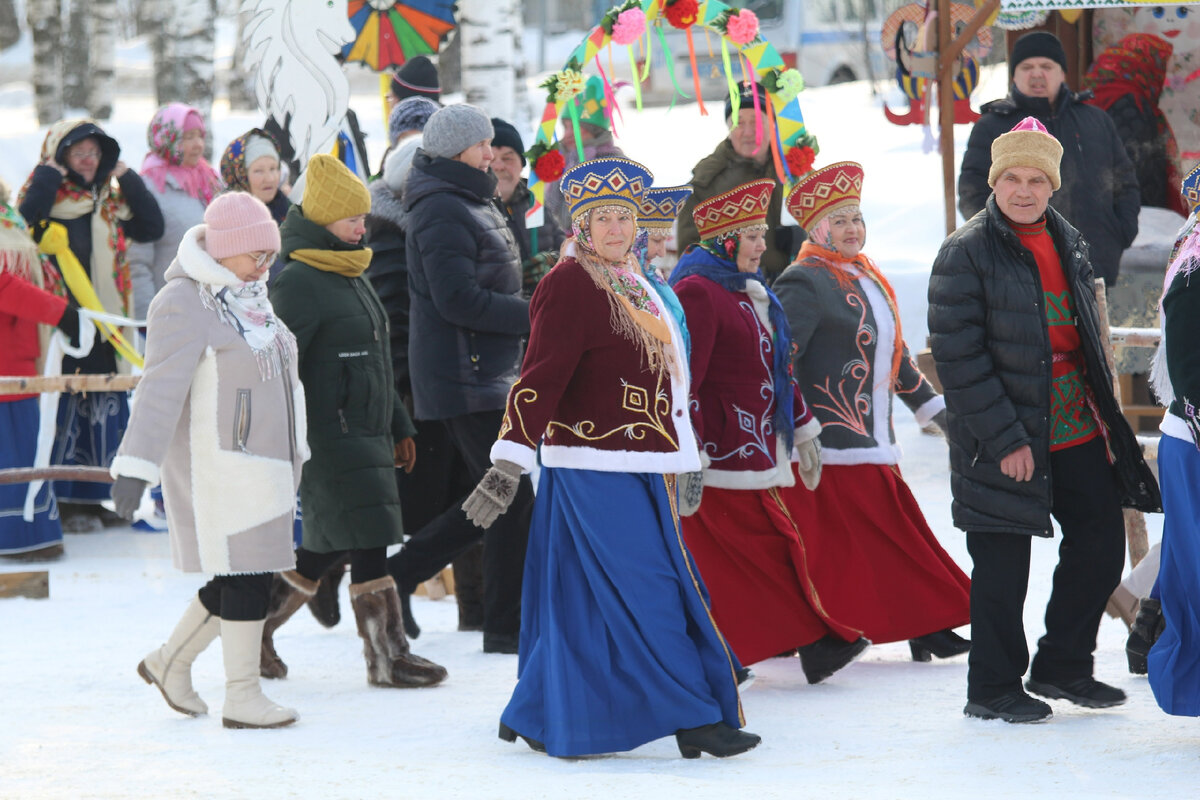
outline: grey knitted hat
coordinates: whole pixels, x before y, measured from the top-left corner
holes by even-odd
[[[401,134],[411,131],[422,131],[429,118],[440,109],[437,103],[424,97],[413,96],[400,101],[392,110],[389,115],[388,128],[389,144],[394,147]]]
[[[493,139],[494,131],[490,118],[480,108],[467,104],[457,104],[443,107],[431,116],[425,126],[423,133],[423,148],[430,156],[437,157],[453,158],[481,141]]]

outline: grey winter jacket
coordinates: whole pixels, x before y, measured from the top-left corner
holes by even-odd
[[[1052,355],[1040,276],[1033,254],[1023,247],[991,197],[983,210],[945,240],[934,263],[928,291],[928,318],[932,352],[943,388],[948,416],[953,521],[963,531],[1051,535],[1050,418]],[[1074,301],[1087,382],[1107,431],[1122,506],[1148,511],[1162,510],[1158,486],[1112,392],[1113,381],[1101,347],[1100,324],[1087,248],[1081,236],[1057,211],[1048,207],[1046,216]],[[1000,471],[1001,459],[1025,445],[1030,445],[1036,470],[1032,481],[1017,482]]]
[[[133,312],[136,319],[144,319],[153,296],[166,285],[166,270],[174,259],[185,233],[194,226],[203,223],[205,206],[201,200],[190,196],[179,185],[175,178],[168,174],[165,179],[163,191],[159,191],[151,180],[143,179],[147,191],[154,197],[162,214],[164,225],[162,237],[153,242],[134,242],[130,244],[127,253],[133,292]]]
[[[152,301],[149,314],[145,373],[137,389],[129,423],[110,473],[142,479],[152,486],[162,480],[174,564],[183,571],[223,574],[277,571],[293,567],[293,521],[302,465],[307,458],[305,402],[290,334],[286,368],[277,376],[263,379],[254,353],[233,326],[222,320],[204,286],[211,283],[230,285],[233,275],[204,252],[202,225],[184,235],[177,258],[166,272],[166,286]]]
[[[519,375],[522,339],[530,330],[528,303],[520,295],[522,281],[516,241],[493,201],[496,177],[451,159],[430,157],[424,150],[418,150],[404,188],[404,204],[409,216],[406,248],[410,295],[409,364],[416,419],[443,419],[477,412],[504,409],[509,389]]]

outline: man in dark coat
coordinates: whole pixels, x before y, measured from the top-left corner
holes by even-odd
[[[464,104],[445,107],[429,118],[404,188],[404,207],[409,217],[406,250],[410,292],[409,363],[416,419],[440,421],[466,466],[469,483],[476,484],[491,466],[489,451],[498,436],[509,389],[518,375],[522,339],[530,330],[528,302],[520,296],[521,280],[517,243],[493,201],[497,180],[491,172],[493,125],[481,110]],[[410,592],[483,537],[485,545],[483,651],[516,653],[520,626],[520,593],[533,486],[523,477],[512,508],[485,533],[471,523],[457,502],[413,535],[389,568],[403,590]]]
[[[971,132],[963,159],[958,183],[959,209],[966,220],[982,210],[991,191],[988,181],[991,142],[1028,116],[1036,117],[1065,146],[1061,166],[1061,189],[1055,192],[1052,205],[1090,244],[1092,266],[1109,288],[1116,283],[1121,255],[1137,236],[1140,193],[1137,178],[1117,130],[1106,113],[1084,102],[1092,93],[1073,93],[1065,84],[1067,58],[1060,41],[1050,32],[1033,32],[1018,40],[1012,54],[1013,85],[1007,98],[984,104],[982,115]]]
[[[955,525],[965,531],[973,565],[971,593],[972,650],[969,659],[967,716],[1030,723],[1050,717],[1051,707],[1023,692],[1020,681],[1030,663],[1023,622],[1032,536],[1052,537],[1051,515],[1057,520],[1064,537],[1046,615],[1046,633],[1040,640],[1025,688],[1039,695],[1095,708],[1123,704],[1126,694],[1092,677],[1097,630],[1108,597],[1121,578],[1124,542],[1122,506],[1160,511],[1159,490],[1114,396],[1103,349],[1087,246],[1077,231],[1047,203],[1058,187],[1062,146],[1032,117],[992,143],[989,183],[995,188],[984,209],[944,242],[934,264],[929,287],[929,326],[933,356],[945,391]]]

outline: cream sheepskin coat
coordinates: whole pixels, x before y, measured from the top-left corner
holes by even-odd
[[[203,292],[207,284],[233,285],[238,279],[206,253],[202,225],[188,231],[166,276],[166,284],[149,307],[145,374],[137,389],[129,425],[111,468],[112,474],[139,478],[153,485],[162,482],[174,564],[183,571],[217,574],[259,573],[294,567],[292,528],[302,465],[308,456],[304,397],[292,345],[285,368],[273,378],[263,379],[254,352],[232,326],[224,322]]]

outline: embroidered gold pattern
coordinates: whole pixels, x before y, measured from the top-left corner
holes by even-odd
[[[523,419],[522,404],[528,405],[537,402],[538,397],[537,390],[530,388],[520,388],[520,380],[511,388],[508,404],[510,409],[506,412],[498,438],[502,438],[513,429],[512,418],[515,414],[517,423],[520,427],[520,433],[529,447],[536,447],[537,442],[528,434]]]
[[[630,440],[643,441],[648,433],[657,433],[676,449],[678,445],[669,428],[671,408],[671,400],[663,384],[662,372],[656,374],[656,384],[653,403],[649,398],[649,394],[644,388],[631,385],[621,378],[623,393],[622,408],[645,418],[639,421],[627,422],[596,436],[597,424],[591,420],[582,420],[572,425],[551,420],[547,427],[546,438],[549,443],[557,429],[563,431],[579,439],[589,442],[596,442],[621,433]]]

